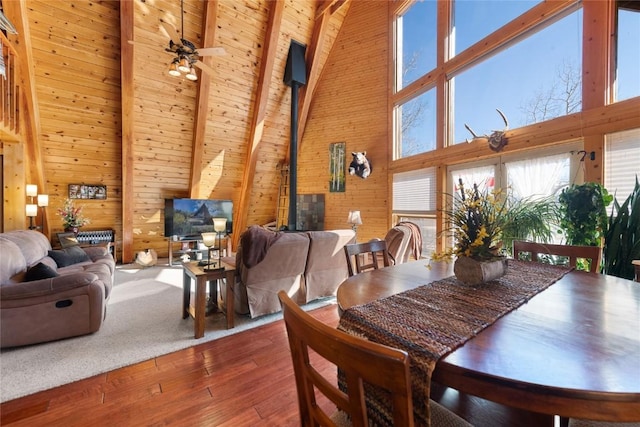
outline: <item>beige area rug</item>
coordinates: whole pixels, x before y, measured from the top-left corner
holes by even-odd
[[[260,317],[252,320],[248,316],[236,315],[234,328],[227,330],[225,317],[220,314],[207,317],[205,324],[205,336],[197,341],[193,336],[193,318],[182,319],[182,266],[160,265],[144,269],[134,265],[117,266],[114,286],[107,310],[107,317],[100,330],[94,334],[47,343],[5,350],[0,353],[0,403],[89,377],[115,369],[253,328],[281,319],[280,313]],[[331,297],[308,304],[303,309],[309,310],[335,303],[335,298]]]

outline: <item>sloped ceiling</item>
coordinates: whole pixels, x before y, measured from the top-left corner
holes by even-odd
[[[211,45],[223,47],[227,54],[204,60],[214,71],[194,82],[166,74],[172,56],[164,51],[170,40],[160,21],[180,29],[180,0],[70,1],[20,0],[4,10],[12,21],[25,19],[26,27],[14,40],[23,49],[30,45],[40,141],[43,164],[31,164],[42,175],[43,185],[52,199],[49,217],[66,196],[68,183],[78,182],[107,184],[108,200],[86,204],[85,210],[95,226],[115,226],[123,240],[122,247],[125,262],[135,251],[150,247],[164,248],[162,214],[164,198],[181,197],[232,199],[237,207],[233,220],[241,225],[275,220],[279,180],[278,164],[286,161],[289,141],[290,89],[282,81],[290,40],[294,39],[309,46],[307,53],[317,50],[311,73],[318,79],[349,7],[345,1],[184,0],[184,37],[199,47]],[[303,107],[308,109],[313,95],[302,92]],[[60,225],[51,217],[52,229]]]

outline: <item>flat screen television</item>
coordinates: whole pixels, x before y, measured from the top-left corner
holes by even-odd
[[[227,219],[226,228],[226,233],[231,235],[233,228],[233,204],[231,200],[192,199],[184,198],[176,198],[174,199],[165,199],[165,236],[168,237],[176,236],[181,239],[200,238],[200,234],[204,232],[214,232],[212,217],[223,217]]]

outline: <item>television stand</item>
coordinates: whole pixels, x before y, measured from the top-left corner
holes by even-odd
[[[202,238],[182,238],[175,240],[171,238],[167,238],[168,242],[168,265],[173,267],[174,263],[173,261],[174,256],[179,256],[185,254],[193,254],[202,253],[202,260],[206,260],[208,248],[198,249],[199,243],[202,243]],[[221,236],[221,246],[225,249],[225,239],[226,241],[226,251],[223,249],[222,257],[226,253],[231,253],[230,246],[231,241],[228,237],[231,235]],[[174,251],[174,244],[176,247],[179,243],[180,249]],[[217,250],[217,246],[213,246],[211,250]],[[196,261],[192,257],[191,261]]]
[[[174,240],[172,238],[168,238],[168,265],[170,266],[174,265],[173,261],[174,255],[181,256],[179,255],[188,254],[191,258],[191,254],[195,254],[197,258],[198,253],[202,254],[202,259],[206,259],[207,253],[207,249],[198,249],[199,243],[201,243],[203,239],[193,238],[189,238]],[[181,249],[174,250],[174,246],[179,244]],[[193,258],[192,261],[196,261]]]

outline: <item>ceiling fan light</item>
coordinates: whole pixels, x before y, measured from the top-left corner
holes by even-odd
[[[185,73],[189,73],[191,69],[191,65],[189,61],[186,57],[182,57],[180,60],[178,67],[178,70],[181,72]]]
[[[170,65],[168,73],[170,74],[168,75],[174,76],[176,77],[181,75],[180,71],[178,71],[177,62],[177,60],[174,60]]]
[[[189,80],[194,81],[196,81],[198,78],[194,68],[192,67],[189,72],[185,77]]]

